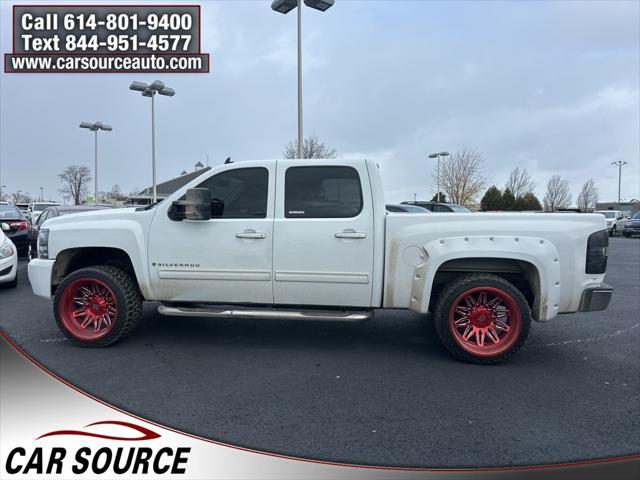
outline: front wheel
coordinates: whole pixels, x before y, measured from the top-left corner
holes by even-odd
[[[530,308],[523,294],[512,284],[498,276],[486,274],[477,274],[460,277],[448,284],[440,293],[435,312],[435,323],[438,334],[445,347],[457,358],[471,363],[482,364],[492,364],[501,363],[516,353],[526,343],[532,318]]]
[[[615,225],[611,228],[610,235],[611,237],[615,237],[616,233],[617,233],[617,229]]]
[[[630,238],[631,237],[631,233],[629,232],[625,232],[627,231],[623,232],[623,234],[626,238]]]
[[[142,314],[142,298],[137,287],[130,276],[122,270],[114,267],[101,265],[80,269],[67,276],[56,290],[54,301],[54,312],[57,324],[64,334],[75,344],[87,347],[105,347],[117,342],[130,333],[134,328]]]

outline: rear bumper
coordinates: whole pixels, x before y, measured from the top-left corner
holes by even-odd
[[[14,233],[8,234],[7,237],[11,239],[11,240],[19,251],[27,247],[29,243],[29,230],[23,230]]]
[[[593,287],[590,287],[584,290],[582,296],[579,309],[581,312],[598,311],[605,310],[609,305],[614,289],[610,286],[604,283]]]
[[[34,294],[48,299],[51,298],[51,287],[52,271],[55,261],[47,259],[32,259],[28,265],[28,276]]]

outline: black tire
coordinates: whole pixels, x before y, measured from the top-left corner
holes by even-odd
[[[448,284],[441,291],[435,308],[434,319],[437,333],[444,346],[458,359],[470,363],[488,365],[502,363],[511,357],[522,348],[528,337],[532,319],[530,306],[522,293],[512,284],[499,276],[488,274],[470,274],[459,277]],[[515,329],[510,334],[502,333],[511,337],[504,344],[511,344],[507,350],[493,355],[479,355],[471,352],[464,348],[463,344],[468,345],[454,335],[450,320],[455,319],[454,311],[459,314],[455,308],[457,300],[467,292],[482,291],[482,288],[486,288],[498,295],[508,296],[510,317],[515,321],[510,327]],[[492,332],[496,334],[495,324],[491,323]],[[487,343],[487,348],[496,346]],[[484,315],[480,320],[485,321]]]
[[[623,235],[627,238],[630,238],[631,236],[631,234],[630,233],[625,231],[624,233],[623,231]]]
[[[615,237],[617,229],[615,225],[614,225],[611,230],[610,235],[611,237]]]
[[[112,266],[99,265],[80,269],[67,276],[57,288],[54,299],[54,314],[59,328],[74,344],[84,347],[104,347],[109,346],[123,339],[133,331],[142,314],[142,303],[143,299],[134,280],[124,271]],[[70,292],[65,293],[70,287],[85,279],[96,281],[108,287],[115,298],[115,304],[117,308],[117,314],[113,315],[113,320],[108,332],[99,338],[80,338],[64,323],[69,321],[69,312],[66,308]]]

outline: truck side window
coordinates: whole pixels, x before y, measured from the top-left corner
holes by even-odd
[[[285,218],[349,218],[357,216],[362,210],[363,204],[362,191],[358,173],[353,167],[339,166],[305,166],[288,168],[285,174]]]
[[[211,192],[211,196],[214,207],[212,213],[212,218],[266,218],[267,210],[268,180],[268,169],[261,167],[254,168],[242,168],[226,171],[209,178],[197,187],[202,188],[208,188]]]

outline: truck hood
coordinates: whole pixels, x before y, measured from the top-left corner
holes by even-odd
[[[125,220],[134,218],[136,216],[143,216],[146,212],[136,212],[135,208],[120,208],[116,209],[110,209],[90,211],[64,215],[50,219],[43,223],[43,228],[54,228],[58,226],[80,226],[84,223],[93,221],[110,220]]]

